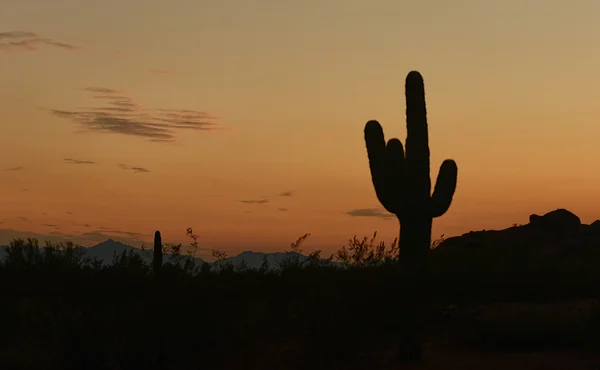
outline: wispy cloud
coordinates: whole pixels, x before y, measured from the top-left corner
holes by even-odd
[[[288,211],[288,209],[286,208],[278,208],[279,211]]]
[[[71,164],[81,165],[84,164],[95,164],[96,162],[85,160],[80,160],[68,158],[65,158],[64,161]]]
[[[24,170],[24,167],[22,166],[18,166],[14,167],[5,169],[5,171],[17,171]]]
[[[148,71],[153,74],[157,74],[161,75],[170,74],[170,71],[159,69],[155,69]]]
[[[119,164],[118,166],[122,169],[132,171],[136,173],[144,173],[151,172],[150,170],[142,167],[129,166],[124,164]]]
[[[293,192],[291,191],[284,191],[286,192],[281,192],[279,195],[283,197],[289,197],[293,195]]]
[[[27,217],[19,216],[21,217],[16,217],[20,220],[26,222],[33,222]]]
[[[369,208],[371,209],[354,209],[347,212],[345,213],[348,215],[356,217],[373,217],[385,219],[391,219],[395,217],[395,216],[389,213],[373,208]]]
[[[74,45],[56,41],[50,38],[40,36],[40,35],[31,32],[19,31],[14,31],[10,32],[0,32],[0,52],[11,52],[15,53],[24,52],[33,52],[37,51],[40,45],[45,45],[70,51],[82,49],[81,47]]]
[[[100,87],[86,87],[83,91],[95,94],[91,97],[100,104],[94,107],[80,108],[76,110],[61,110],[53,109],[49,112],[56,116],[68,119],[83,127],[87,131],[112,133],[142,137],[154,142],[171,142],[175,140],[175,132],[182,129],[203,130],[213,130],[220,129],[216,122],[217,118],[205,112],[185,109],[158,109],[144,108],[131,97],[126,95],[124,91]]]
[[[240,200],[241,203],[252,204],[265,204],[269,202],[269,200],[267,199],[262,199],[258,200]]]
[[[86,87],[81,90],[86,91],[95,92],[100,94],[122,94],[126,91],[121,90],[109,89],[105,87]],[[106,98],[111,99],[115,98],[113,96],[107,95],[105,97]]]
[[[92,92],[103,94],[121,94],[125,91],[106,88],[98,87],[87,87],[82,89],[83,91],[87,91]],[[115,97],[108,95],[107,95],[103,97],[106,98],[112,99]]]

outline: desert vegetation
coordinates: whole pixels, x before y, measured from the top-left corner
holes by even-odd
[[[153,266],[145,262],[136,251],[115,255],[112,265],[104,265],[85,257],[85,250],[70,243],[47,244],[42,246],[34,239],[12,241],[0,266],[3,328],[0,334],[0,367],[15,369],[139,369],[298,368],[383,368],[397,350],[397,337],[403,321],[398,312],[406,302],[398,282],[402,273],[398,260],[398,244],[378,241],[376,236],[352,239],[329,258],[321,258],[318,250],[307,257],[299,253],[306,234],[288,248],[289,258],[280,268],[231,266],[213,270],[213,264],[197,266],[184,257],[197,248],[198,238],[189,228],[190,246],[167,246],[159,279],[155,276]],[[427,279],[420,280],[418,303],[425,324],[419,338],[424,342],[455,349],[505,353],[578,349],[584,351],[597,349],[600,337],[600,309],[593,303],[600,299],[599,248],[591,248],[584,254],[571,253],[529,260],[526,249],[477,249],[468,259],[464,252],[452,252],[434,240]]]

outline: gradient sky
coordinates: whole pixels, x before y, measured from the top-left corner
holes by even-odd
[[[86,245],[111,237],[138,245],[160,228],[166,241],[185,241],[185,228],[193,227],[203,247],[223,249],[234,255],[242,250],[281,251],[306,231],[312,234],[305,245],[307,251],[318,248],[330,253],[342,246],[354,233],[364,237],[376,231],[389,242],[399,233],[396,219],[385,216],[372,188],[363,136],[364,124],[370,119],[380,120],[387,137],[405,138],[404,77],[413,68],[422,72],[426,84],[433,181],[443,159],[453,158],[459,167],[457,192],[449,212],[434,221],[433,237],[458,235],[472,230],[505,228],[514,223],[526,223],[529,215],[566,207],[587,223],[600,218],[600,2],[596,0],[457,0],[302,0],[213,1],[105,0],[0,0],[0,166],[3,175],[0,184],[0,244],[15,236],[68,237]],[[372,208],[371,216],[351,216],[347,212]]]

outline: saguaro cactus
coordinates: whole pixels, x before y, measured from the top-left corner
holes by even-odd
[[[421,284],[431,243],[432,218],[442,216],[449,208],[456,188],[457,174],[457,166],[453,160],[446,160],[442,163],[433,194],[431,194],[430,165],[430,157],[424,86],[423,79],[419,72],[413,71],[407,75],[405,89],[407,130],[406,149],[398,139],[393,138],[386,143],[381,125],[376,121],[369,121],[365,127],[365,139],[372,179],[377,197],[386,210],[396,215],[400,223],[400,262],[404,275],[402,280],[404,296],[402,300],[405,306],[403,331],[404,353],[399,354],[399,359],[409,361],[421,359],[421,353],[416,338],[417,290]]]
[[[161,236],[160,231],[157,230],[155,233],[154,240],[154,250],[153,267],[153,271],[155,276],[159,274],[162,266],[163,253]]]

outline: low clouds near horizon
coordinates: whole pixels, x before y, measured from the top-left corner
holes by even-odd
[[[131,97],[126,95],[124,91],[115,89],[100,87],[88,87],[81,90],[93,94],[91,98],[98,102],[97,106],[82,108],[75,110],[65,110],[51,109],[50,113],[56,116],[67,119],[77,124],[86,131],[112,133],[141,137],[153,142],[174,142],[176,130],[214,130],[218,128],[217,119],[206,112],[186,109],[153,109],[143,107]]]
[[[373,208],[366,208],[362,209],[354,209],[347,212],[345,213],[348,215],[355,217],[374,217],[384,219],[391,219],[395,217],[393,214],[388,213],[388,212]]]
[[[131,246],[138,247],[145,243],[148,244],[152,239],[152,235],[144,235],[140,233],[123,231],[111,229],[112,230],[99,230],[87,231],[79,234],[71,233],[66,233],[58,231],[52,231],[47,233],[39,233],[21,230],[11,229],[0,229],[0,245],[6,245],[11,241],[19,238],[23,239],[30,238],[37,238],[41,245],[46,240],[53,242],[70,241],[76,244],[89,247],[110,239],[116,240]],[[53,227],[52,224],[47,224],[46,227]],[[55,230],[59,227],[53,226]]]
[[[79,50],[83,48],[78,46],[56,41],[50,38],[40,36],[40,35],[31,32],[19,31],[10,31],[8,32],[0,32],[0,52],[33,52],[37,51],[40,45],[45,45],[69,51]]]

